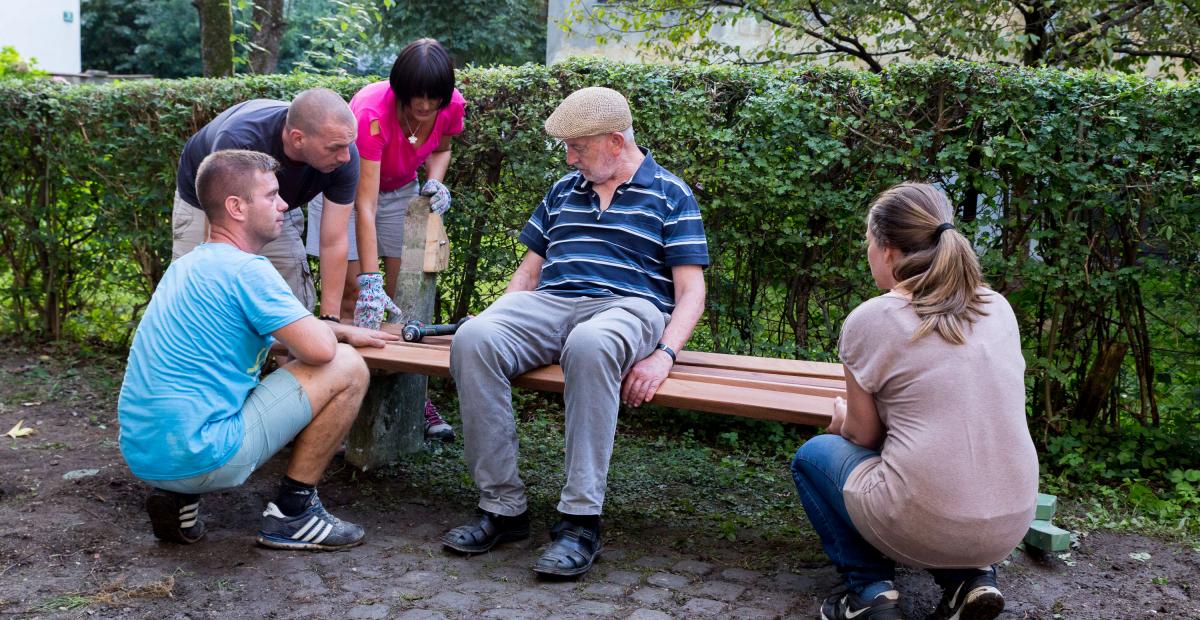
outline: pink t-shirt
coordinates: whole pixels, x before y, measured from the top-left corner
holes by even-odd
[[[393,191],[416,179],[416,170],[429,156],[439,144],[443,136],[453,136],[463,132],[466,101],[457,89],[453,90],[449,106],[438,112],[431,132],[426,140],[415,147],[408,142],[408,130],[402,127],[399,119],[395,96],[388,81],[380,81],[364,87],[350,100],[350,107],[357,119],[358,125],[357,145],[361,159],[380,161],[380,192]],[[373,135],[371,123],[378,122],[378,132]]]

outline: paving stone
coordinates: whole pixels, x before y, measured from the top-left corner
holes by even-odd
[[[699,616],[713,616],[723,613],[728,606],[724,603],[710,599],[694,598],[689,600],[683,605],[682,610],[688,616],[694,615]]]
[[[625,593],[627,586],[611,583],[606,583],[602,582],[591,584],[584,589],[584,594],[612,598],[622,597]]]
[[[504,583],[527,585],[533,582],[535,578],[528,567],[522,567],[502,565],[491,569],[487,574],[492,579]]]
[[[662,556],[652,555],[648,555],[640,558],[633,562],[634,565],[642,567],[657,569],[666,569],[673,565],[674,561],[670,558]]]
[[[739,568],[731,568],[723,570],[720,574],[720,577],[725,580],[743,583],[751,583],[760,580],[763,576],[761,572]]]
[[[702,576],[707,575],[713,571],[713,565],[708,563],[694,560],[683,560],[673,565],[672,570],[676,572],[687,573]]]
[[[615,548],[605,548],[602,556],[605,560],[614,561],[619,561],[623,560],[627,557],[627,553],[623,549]]]
[[[781,589],[793,592],[808,592],[814,589],[815,584],[815,580],[812,576],[787,573],[779,573],[773,580],[775,586]]]
[[[540,584],[540,588],[560,592],[574,591],[579,585],[581,581],[562,580],[564,581],[545,581]]]
[[[299,589],[309,593],[316,591],[323,592],[328,590],[321,576],[315,572],[310,570],[305,570],[292,573],[287,576],[287,579],[295,583]]]
[[[543,613],[527,610],[521,610],[501,607],[487,610],[478,616],[482,618],[500,620],[537,620],[543,617]]]
[[[418,601],[429,597],[430,593],[427,589],[404,585],[390,586],[384,590],[382,598],[387,599],[398,599],[404,601]]]
[[[685,587],[690,584],[690,579],[684,576],[663,572],[651,574],[647,579],[647,583],[653,585],[677,590]]]
[[[643,587],[635,590],[630,594],[630,598],[639,603],[647,605],[659,605],[671,600],[672,596],[671,592],[665,589],[652,587]]]
[[[478,606],[478,599],[475,595],[461,593],[454,591],[444,591],[424,601],[424,605],[432,608],[449,609],[459,612],[465,612]]]
[[[381,620],[388,617],[389,609],[388,605],[376,604],[371,605],[360,605],[356,606],[349,611],[347,615],[348,618],[370,620]]]
[[[641,608],[636,610],[629,616],[629,620],[672,620],[673,617],[669,614],[660,611]]]
[[[446,620],[447,616],[439,611],[424,609],[410,609],[395,617],[395,620]]]
[[[580,614],[592,616],[612,616],[621,608],[617,605],[598,601],[580,601],[564,610],[570,614]]]
[[[763,609],[748,607],[740,607],[732,610],[731,616],[740,620],[775,620],[780,617],[780,612]]]
[[[431,587],[440,584],[443,578],[440,574],[433,572],[420,570],[422,571],[410,571],[406,573],[397,580],[402,583],[420,586],[426,586]]]
[[[363,579],[350,578],[342,581],[338,586],[342,591],[354,594],[361,594],[378,591],[378,585],[369,580]]]
[[[461,592],[477,594],[493,593],[509,589],[511,586],[495,581],[486,579],[478,579],[458,584],[455,589]]]
[[[773,590],[763,590],[755,589],[744,593],[741,598],[742,603],[752,607],[761,608],[782,613],[788,611],[798,600],[798,596],[785,592],[781,592]]]
[[[712,599],[728,602],[733,602],[746,590],[745,586],[723,581],[710,581],[701,584],[697,591],[702,597]]]
[[[603,575],[603,580],[613,583],[628,586],[639,584],[642,580],[642,574],[638,572],[622,570],[615,570]]]
[[[535,606],[556,607],[561,605],[567,598],[560,592],[541,589],[523,589],[513,594],[512,601],[529,606]],[[572,595],[570,600],[574,600]]]

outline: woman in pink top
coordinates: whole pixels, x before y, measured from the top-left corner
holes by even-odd
[[[402,50],[393,65],[388,80],[373,83],[360,90],[349,103],[358,123],[356,143],[361,160],[355,207],[351,214],[347,280],[340,308],[321,308],[321,318],[337,319],[352,313],[355,325],[379,329],[385,311],[400,312],[393,302],[403,248],[405,216],[409,202],[418,195],[431,196],[431,210],[440,215],[450,208],[451,196],[443,182],[451,157],[451,138],[463,131],[466,101],[455,87],[454,62],[439,41],[427,38],[412,42]],[[427,436],[453,440],[453,431],[427,402]],[[320,225],[310,225],[307,241],[308,254],[319,255]],[[310,204],[310,222],[318,223],[322,202],[319,198]],[[425,184],[418,185],[417,168],[425,165]],[[379,257],[384,259],[386,278],[379,271]]]
[[[1024,362],[1016,318],[1005,298],[985,286],[971,243],[952,224],[953,209],[942,192],[929,184],[905,183],[888,189],[874,200],[867,216],[867,257],[874,283],[889,292],[861,303],[845,320],[838,349],[845,368],[847,400],[837,399],[828,431],[802,444],[791,465],[803,508],[845,582],[821,606],[822,619],[900,619],[899,595],[893,585],[896,563],[929,569],[944,595],[929,619],[984,620],[996,617],[1005,606],[992,568],[1020,542],[1034,515],[1038,474],[1037,456],[1026,425]]]

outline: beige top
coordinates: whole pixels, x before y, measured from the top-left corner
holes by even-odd
[[[839,348],[842,362],[866,391],[874,395],[875,405],[887,433],[880,456],[866,460],[853,470],[843,489],[849,515],[864,538],[889,557],[917,568],[978,568],[1004,559],[1021,540],[1034,516],[1038,478],[1038,459],[1028,431],[1025,407],[1024,363],[1016,319],[1006,299],[993,291],[981,287],[987,314],[965,328],[966,345],[952,345],[933,332],[914,342],[910,340],[920,322],[905,298],[892,292],[867,301],[854,310],[844,322]]]

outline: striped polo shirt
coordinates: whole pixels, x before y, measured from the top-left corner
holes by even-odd
[[[671,313],[675,303],[671,267],[683,265],[708,266],[709,258],[703,225],[698,205],[689,187],[681,180],[657,164],[647,149],[641,148],[645,158],[634,175],[616,189],[609,208],[601,212],[599,196],[578,170],[563,177],[548,192],[522,231],[520,241],[544,260],[537,290],[568,297],[636,296],[646,299],[666,313]]]

